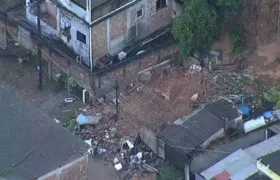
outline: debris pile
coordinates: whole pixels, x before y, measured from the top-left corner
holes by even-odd
[[[213,91],[215,96],[237,95],[243,94],[247,94],[248,92],[247,88],[254,80],[254,76],[252,76],[248,74],[240,74],[233,72],[229,72],[231,73],[222,73],[218,74],[213,77]]]
[[[103,145],[99,145],[98,141],[94,141],[91,139],[84,141],[91,146],[87,152],[94,157],[100,157],[104,159],[107,164],[111,164],[115,169],[121,179],[130,179],[133,177],[140,177],[144,174],[151,173],[158,173],[158,170],[153,166],[158,166],[161,161],[159,163],[157,156],[152,153],[152,151],[143,144],[138,136],[135,140],[130,139],[129,137],[125,137],[119,140],[114,142],[114,146],[109,147],[109,146],[105,148]],[[109,132],[105,138],[109,138],[111,135]]]

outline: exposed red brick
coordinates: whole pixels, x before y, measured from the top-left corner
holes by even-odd
[[[110,36],[111,40],[112,40],[123,34],[127,33],[126,32],[127,27],[126,24],[127,19],[126,18],[126,12],[121,12],[117,14],[111,18],[110,19]]]

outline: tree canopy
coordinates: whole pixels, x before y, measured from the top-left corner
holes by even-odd
[[[172,32],[175,39],[179,41],[181,51],[185,56],[204,55],[210,51],[212,43],[219,30],[219,28],[224,21],[229,19],[228,17],[233,16],[240,8],[241,0],[185,0],[182,15],[178,16],[173,25]]]

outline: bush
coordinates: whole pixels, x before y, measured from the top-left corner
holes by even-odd
[[[161,173],[162,171],[162,175],[157,175],[157,180],[176,180],[182,177],[184,177],[184,173],[175,167],[171,165],[165,164],[163,164],[159,169]]]
[[[231,40],[233,43],[233,47],[231,51],[232,55],[234,53],[240,53],[244,51],[245,47],[245,40],[243,36],[243,33],[241,28],[235,28],[230,31],[230,35],[229,36]]]

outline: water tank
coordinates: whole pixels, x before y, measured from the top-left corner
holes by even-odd
[[[260,116],[255,119],[250,120],[244,123],[243,128],[244,128],[244,132],[247,133],[254,130],[266,125],[266,121],[264,117],[265,116]]]

